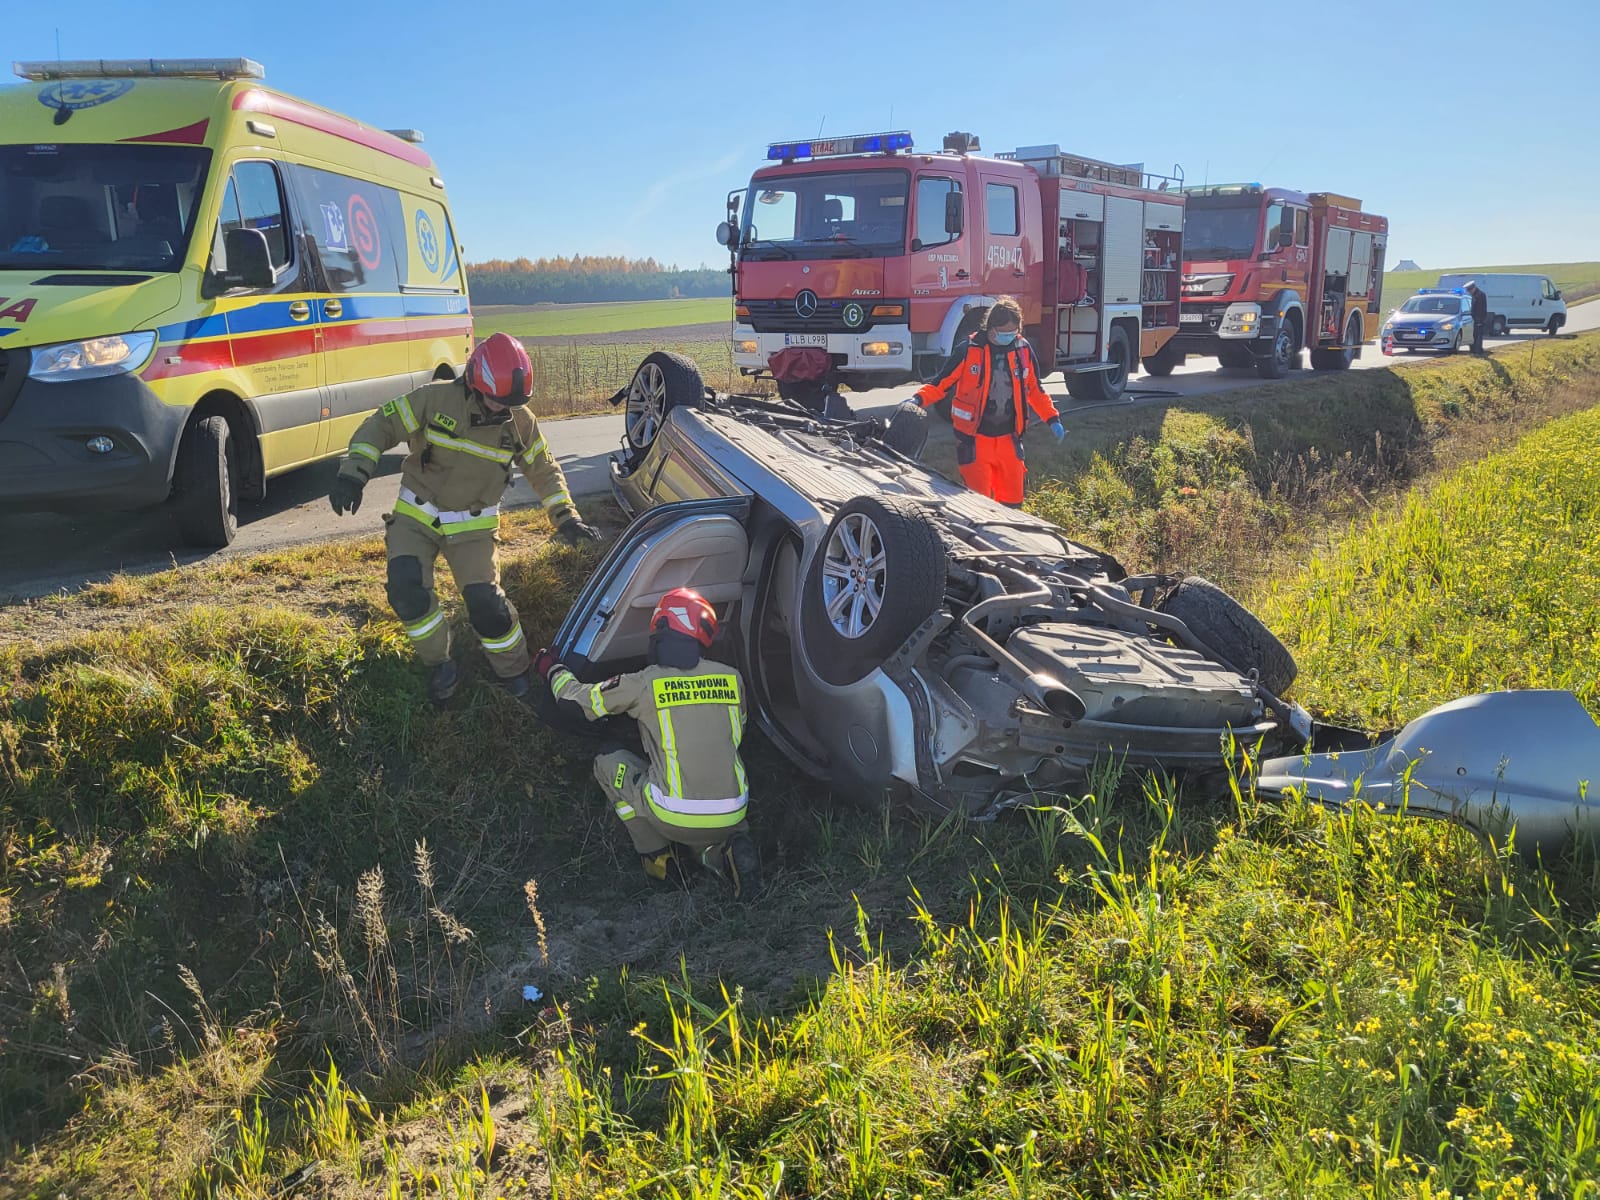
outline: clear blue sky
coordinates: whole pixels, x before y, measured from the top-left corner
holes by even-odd
[[[727,190],[741,186],[773,139],[907,127],[932,150],[948,129],[976,130],[988,151],[1049,142],[1098,158],[1184,167],[1190,180],[1247,180],[1352,194],[1392,220],[1390,263],[1410,257],[1425,267],[1600,259],[1600,0],[1204,4],[1178,0],[1008,4],[811,0],[806,3],[539,3],[340,0],[286,6],[74,0],[68,5],[14,5],[4,21],[7,59],[52,58],[63,57],[248,56],[264,63],[270,84],[377,125],[421,128],[447,182],[469,259],[584,252],[651,256],[684,266],[723,262],[712,236]]]

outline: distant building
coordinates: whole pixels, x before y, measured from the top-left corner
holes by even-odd
[[[1422,269],[1412,260],[1406,259],[1401,261],[1391,270],[1398,271],[1418,271]]]

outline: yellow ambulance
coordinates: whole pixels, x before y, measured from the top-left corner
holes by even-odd
[[[0,90],[0,504],[10,509],[132,509],[170,502],[185,542],[224,546],[236,533],[239,501],[260,498],[274,475],[340,453],[366,413],[417,385],[458,374],[472,343],[467,288],[443,183],[414,131],[382,131],[267,88],[260,65],[243,59],[18,63],[23,85]]]

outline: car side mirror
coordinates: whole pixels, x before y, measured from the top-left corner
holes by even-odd
[[[718,244],[727,247],[731,246],[735,236],[734,229],[731,223],[723,220],[716,228],[715,237]]]
[[[1555,290],[1553,295],[1553,299],[1559,300],[1563,299],[1563,295],[1560,289]]]
[[[1294,243],[1294,233],[1292,227],[1285,226],[1280,228],[1277,235],[1276,243],[1279,248],[1290,248]]]
[[[962,193],[956,191],[946,192],[945,201],[944,228],[946,233],[953,237],[961,236],[963,229],[963,220]]]
[[[264,288],[272,286],[275,280],[267,237],[262,231],[248,228],[233,228],[224,233],[222,262],[215,264],[215,273],[225,285],[231,287]]]

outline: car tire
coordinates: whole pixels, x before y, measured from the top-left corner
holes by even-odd
[[[1287,318],[1280,319],[1280,326],[1268,354],[1255,359],[1254,365],[1259,377],[1270,380],[1284,379],[1294,367],[1299,350],[1294,326]]]
[[[1134,360],[1133,352],[1125,329],[1119,325],[1112,328],[1107,341],[1107,359],[1114,364],[1110,369],[1066,375],[1067,392],[1075,399],[1093,403],[1111,403],[1120,399],[1124,393]]]
[[[1547,332],[1549,336],[1556,336],[1564,324],[1564,318],[1560,315],[1555,315],[1550,318],[1547,325]]]
[[[626,390],[624,403],[625,435],[628,446],[637,453],[645,452],[654,441],[669,412],[674,408],[697,405],[706,395],[700,370],[693,360],[673,352],[657,351],[646,356],[634,373]]]
[[[1230,369],[1245,369],[1254,367],[1254,356],[1247,346],[1224,343],[1218,347],[1217,356],[1220,366]]]
[[[1266,626],[1228,593],[1202,577],[1189,575],[1158,606],[1159,610],[1178,619],[1229,668],[1243,674],[1256,669],[1262,686],[1275,696],[1282,696],[1297,677],[1297,666],[1290,652]]]
[[[1176,349],[1175,341],[1169,340],[1156,354],[1142,359],[1141,363],[1146,373],[1154,377],[1164,378],[1170,376],[1176,368],[1182,365],[1186,356],[1184,352]]]
[[[1363,340],[1364,329],[1359,314],[1352,314],[1345,327],[1343,344],[1340,349],[1320,349],[1311,351],[1311,365],[1314,370],[1325,371],[1347,370],[1354,361],[1357,350]]]
[[[173,511],[180,535],[187,545],[202,548],[223,548],[231,543],[237,531],[237,459],[229,425],[222,416],[208,416],[193,422],[185,431],[180,442],[173,477]]]
[[[1497,315],[1493,318],[1492,325],[1492,332],[1491,336],[1504,337],[1508,335],[1509,329],[1507,318],[1503,315]]]
[[[806,577],[801,596],[801,628],[811,667],[827,682],[840,686],[857,682],[875,670],[944,602],[947,549],[938,528],[924,512],[912,504],[866,496],[846,501],[831,521]]]
[[[1458,354],[1461,348],[1462,337],[1459,330],[1455,336],[1450,346],[1440,353],[1447,356]]]
[[[885,446],[915,461],[919,461],[929,434],[927,411],[921,408],[899,407],[891,416],[882,440]]]

